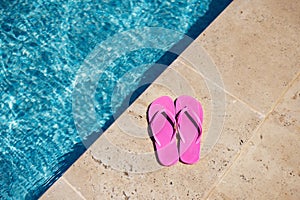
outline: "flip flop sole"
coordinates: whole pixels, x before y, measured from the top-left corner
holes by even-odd
[[[203,110],[201,105],[199,101],[192,97],[184,95],[177,98],[175,102],[175,106],[177,115],[177,119],[180,119],[180,121],[177,121],[178,125],[177,127],[180,135],[179,150],[180,160],[187,164],[193,164],[197,162],[200,158],[200,143],[202,131],[203,114]]]
[[[156,150],[156,154],[158,159],[161,165],[168,166],[175,164],[179,159],[176,141],[176,136],[173,124],[171,123],[175,123],[175,109],[173,101],[169,96],[163,96],[158,98],[152,102],[148,109],[148,123],[151,130],[151,134],[154,139],[154,143]],[[173,118],[173,122],[171,122],[172,120]]]

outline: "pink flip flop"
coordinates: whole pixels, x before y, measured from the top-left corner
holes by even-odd
[[[165,166],[170,166],[178,162],[179,158],[177,147],[176,139],[175,120],[175,109],[173,101],[169,96],[163,96],[158,98],[152,102],[148,109],[148,122],[150,129],[152,137],[153,136],[156,149],[157,157],[160,163]]]
[[[184,95],[177,98],[175,102],[176,114],[177,124],[177,128],[180,136],[179,149],[180,160],[187,164],[193,164],[197,162],[200,158],[200,144],[202,132],[203,112],[202,106],[199,101],[192,97]]]

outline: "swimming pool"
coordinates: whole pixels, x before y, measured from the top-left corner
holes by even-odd
[[[161,27],[188,34],[193,38],[206,27],[211,21],[230,1],[194,0],[185,1],[181,0],[130,1],[112,0],[61,1],[57,0],[19,0],[17,1],[0,1],[0,19],[1,23],[0,32],[0,92],[1,96],[0,107],[0,128],[1,132],[0,149],[0,199],[36,199],[83,153],[85,149],[75,125],[72,113],[72,93],[77,72],[95,47],[116,34],[133,29],[140,29],[146,27]],[[170,43],[162,49],[144,48],[133,51],[119,57],[107,66],[97,85],[94,99],[96,103],[95,109],[97,113],[97,127],[105,130],[113,121],[112,115],[121,107],[122,99],[136,90],[141,77],[156,62],[160,61],[166,64],[171,62],[169,58],[163,59],[166,51],[179,41],[180,37],[173,38],[171,34],[163,37]],[[124,83],[118,89],[118,102],[112,108],[112,94],[120,80]],[[124,74],[139,66],[144,66],[139,70],[135,70],[130,79],[124,80]],[[212,5],[218,8],[215,13],[210,11]]]

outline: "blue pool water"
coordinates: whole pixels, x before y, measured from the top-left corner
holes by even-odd
[[[14,0],[10,1],[0,0],[0,132],[0,199],[36,199],[84,152],[85,148],[73,118],[72,97],[76,75],[87,57],[94,51],[95,47],[115,35],[133,29],[141,29],[145,27],[162,27],[183,33],[182,35],[166,35],[162,37],[169,43],[162,49],[147,48],[139,49],[120,56],[111,63],[108,63],[97,84],[94,96],[95,108],[97,115],[97,128],[104,130],[110,125],[113,120],[112,115],[121,107],[122,101],[135,90],[144,73],[156,62],[166,55],[165,52],[180,40],[184,33],[194,36],[211,22],[211,17],[207,15],[213,0],[157,0],[153,1],[145,0],[138,1],[128,0],[88,0],[82,1],[76,0],[70,1],[50,0]],[[231,1],[227,0],[220,4],[222,9]],[[195,24],[199,23],[199,19],[204,19],[203,23],[199,25],[195,28]],[[124,80],[124,75],[131,71],[128,78]],[[106,49],[105,54],[113,53]],[[98,131],[91,128],[91,132]]]

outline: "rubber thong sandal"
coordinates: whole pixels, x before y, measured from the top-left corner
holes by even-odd
[[[148,122],[152,137],[154,139],[154,143],[156,150],[157,157],[160,163],[165,166],[169,166],[173,165],[178,162],[179,158],[177,147],[176,139],[175,120],[175,109],[173,101],[170,97],[166,96],[162,96],[153,101],[150,105],[147,112],[148,118]]]
[[[197,162],[200,158],[200,144],[202,132],[203,112],[202,106],[199,101],[192,97],[184,95],[177,98],[175,102],[176,115],[177,123],[177,128],[180,136],[179,149],[180,160],[184,163],[189,164],[193,164]]]

